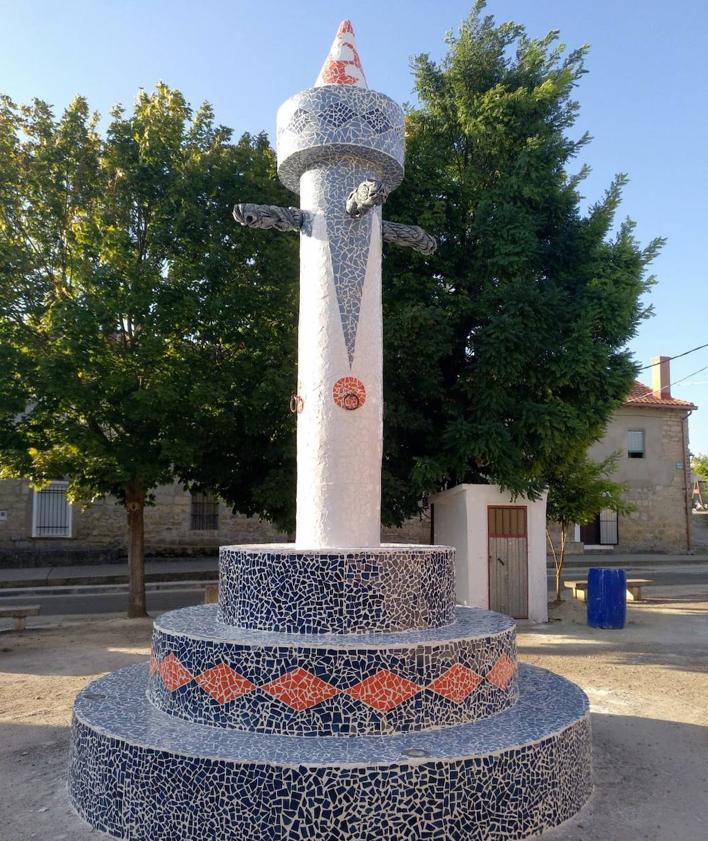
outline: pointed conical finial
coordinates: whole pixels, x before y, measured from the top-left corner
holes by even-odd
[[[340,25],[329,52],[315,83],[315,87],[341,84],[368,88],[357,50],[353,28],[350,20],[344,20]]]

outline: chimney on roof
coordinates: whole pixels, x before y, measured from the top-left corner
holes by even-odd
[[[670,357],[662,356],[658,356],[651,359],[652,383],[652,391],[655,398],[662,399],[671,399],[670,370]]]

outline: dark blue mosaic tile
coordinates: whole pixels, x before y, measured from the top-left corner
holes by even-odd
[[[255,838],[276,841],[319,841],[348,838],[360,841],[440,840],[491,841],[522,838],[558,824],[577,811],[590,794],[590,734],[587,701],[582,691],[565,680],[542,670],[522,665],[520,672],[521,695],[517,705],[493,718],[440,731],[384,737],[314,738],[243,734],[180,721],[156,711],[144,698],[145,667],[129,667],[95,682],[77,698],[69,791],[76,808],[92,825],[131,841],[247,841]]]
[[[455,725],[494,715],[511,705],[517,699],[515,628],[513,620],[491,612],[458,607],[456,622],[442,629],[395,634],[307,636],[240,630],[217,622],[215,604],[170,612],[156,620],[153,637],[153,667],[147,695],[159,709],[187,720],[243,730],[296,735],[375,735]],[[502,674],[499,662],[510,664]]]
[[[295,550],[288,544],[221,547],[220,555],[219,621],[239,627],[300,634],[390,632],[442,627],[454,622],[454,548],[434,546],[385,545],[377,549],[325,550]]]

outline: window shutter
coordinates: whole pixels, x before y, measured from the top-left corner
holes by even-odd
[[[600,544],[605,545],[617,545],[618,541],[618,519],[617,514],[614,510],[608,509],[603,509],[600,513]]]
[[[32,537],[71,537],[71,506],[67,499],[68,482],[51,482],[49,486],[39,491],[34,491]]]
[[[629,430],[627,433],[627,447],[628,453],[644,453],[644,430]]]

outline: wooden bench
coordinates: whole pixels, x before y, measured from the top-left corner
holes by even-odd
[[[652,579],[633,578],[626,580],[626,598],[628,602],[642,601],[642,587],[655,583]],[[578,580],[574,581],[565,581],[564,586],[572,590],[573,598],[585,602],[587,599],[586,593],[587,589],[587,580]]]
[[[0,618],[9,617],[15,619],[15,630],[20,631],[26,629],[26,620],[28,616],[38,615],[40,611],[40,605],[24,605],[22,606],[0,606]]]

